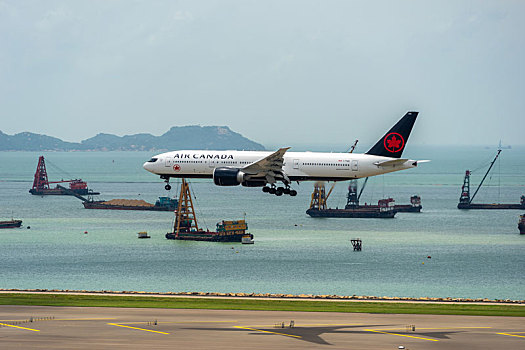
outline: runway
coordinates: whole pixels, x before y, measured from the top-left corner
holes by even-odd
[[[263,311],[171,309],[22,306],[0,306],[0,347],[7,349],[142,349],[146,348],[163,349],[317,349],[398,349],[401,345],[407,349],[521,349],[525,347],[525,318],[519,317],[383,314]]]

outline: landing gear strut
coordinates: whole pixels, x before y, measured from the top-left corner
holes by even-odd
[[[164,179],[164,182],[166,182],[165,188],[167,191],[171,190],[172,187],[171,186],[169,183],[169,175],[168,177],[162,176],[161,175],[161,179]]]

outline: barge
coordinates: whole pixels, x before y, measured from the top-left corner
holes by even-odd
[[[216,232],[200,229],[197,223],[194,207],[188,183],[182,178],[181,189],[177,210],[175,212],[175,220],[173,230],[165,235],[166,239],[175,240],[206,241],[217,242],[247,242],[249,237],[250,243],[253,243],[253,236],[245,231],[249,228],[244,220],[230,221],[224,220],[216,225]]]
[[[96,195],[101,194],[88,189],[86,182],[80,179],[53,181],[48,181],[47,172],[44,157],[40,156],[34,176],[34,180],[32,188],[28,191],[33,195],[71,195],[74,193],[81,195]],[[69,189],[59,185],[61,183],[69,183]],[[56,188],[51,188],[49,184],[57,184]]]
[[[129,199],[114,199],[107,201],[95,201],[91,199],[86,199],[82,202],[85,209],[96,209],[119,210],[132,210],[155,211],[173,211],[177,209],[178,204],[178,200],[174,198],[164,197],[160,197],[154,204],[152,204],[143,200]]]
[[[458,209],[525,209],[525,195],[521,195],[521,199],[519,204],[486,203],[471,203],[480,189],[484,181],[492,168],[498,157],[501,152],[501,149],[499,149],[495,157],[491,163],[488,169],[477,188],[471,198],[470,193],[470,179],[471,171],[466,169],[460,197],[459,202],[457,206]]]
[[[18,220],[12,219],[10,220],[0,221],[0,229],[9,228],[20,228],[22,224],[22,220]]]

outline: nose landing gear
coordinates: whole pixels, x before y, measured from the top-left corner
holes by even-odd
[[[163,178],[165,183],[166,183],[165,188],[168,192],[172,188],[169,182],[169,175],[168,177],[164,176],[160,176],[162,180]]]

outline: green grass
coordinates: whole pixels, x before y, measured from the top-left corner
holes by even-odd
[[[284,300],[268,300],[213,298],[156,297],[130,296],[84,295],[7,293],[0,295],[0,305],[28,305],[51,306],[102,307],[164,308],[185,309],[209,309],[287,311],[326,312],[341,312],[419,314],[464,315],[505,316],[525,316],[525,306],[517,305],[492,305],[458,304],[407,303],[385,302],[349,302],[300,300],[296,301]]]

